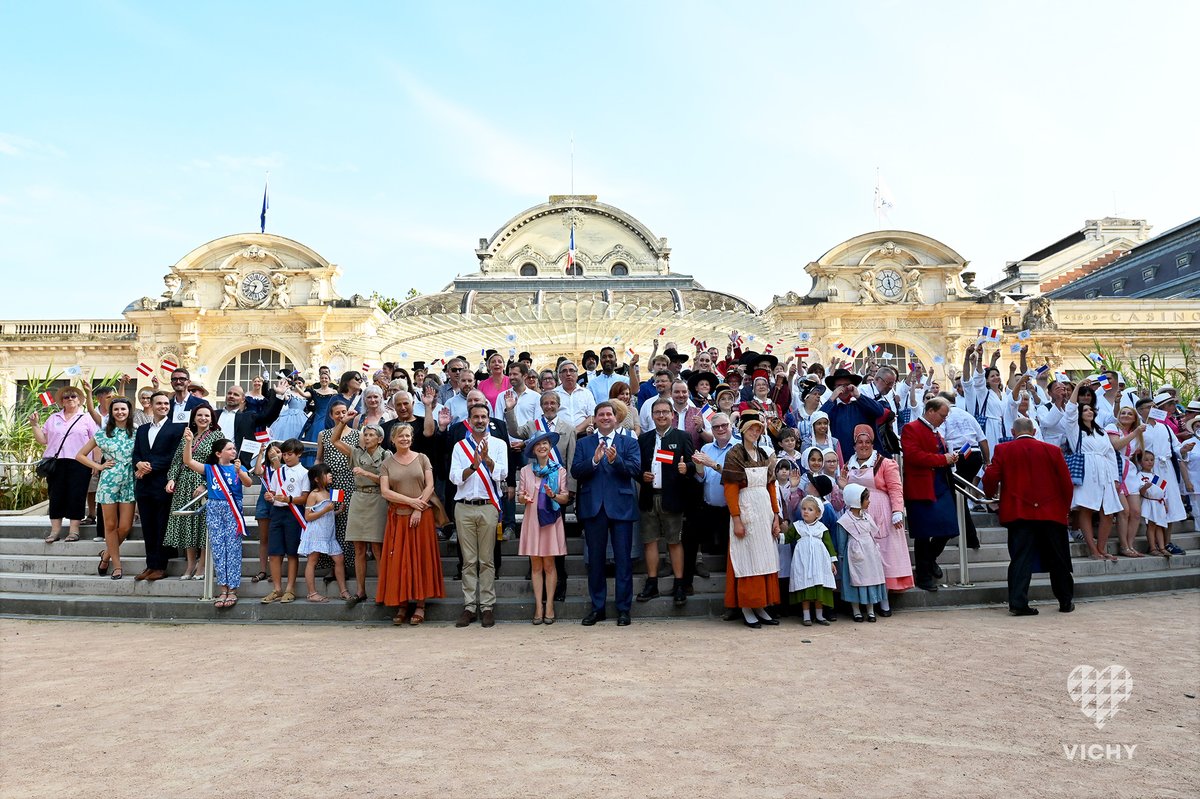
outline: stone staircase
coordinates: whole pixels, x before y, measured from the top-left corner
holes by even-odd
[[[318,578],[318,587],[332,599],[329,603],[305,602],[302,558],[295,603],[262,605],[258,600],[270,591],[270,582],[251,583],[249,578],[260,570],[258,540],[246,539],[238,606],[217,612],[209,602],[202,602],[203,581],[178,579],[184,570],[183,559],[172,560],[167,578],[151,584],[132,579],[146,565],[139,527],[121,549],[125,578],[119,582],[97,575],[98,554],[104,545],[90,540],[95,528],[83,528],[80,542],[44,544],[48,526],[44,517],[0,516],[0,616],[85,618],[162,621],[209,620],[220,618],[239,621],[384,623],[390,620],[390,610],[373,604],[375,563],[368,562],[367,601],[349,611],[337,597],[337,585]],[[1180,557],[1122,558],[1116,562],[1087,559],[1083,544],[1071,544],[1077,599],[1200,588],[1200,535],[1191,519],[1172,528],[1172,540],[1189,553]],[[992,514],[974,514],[982,548],[968,552],[970,586],[955,586],[959,576],[959,551],[953,542],[938,560],[943,569],[942,590],[932,593],[915,589],[892,598],[894,610],[1006,604],[1007,536]],[[725,558],[708,554],[704,559],[712,577],[695,579],[695,593],[683,608],[675,608],[669,595],[644,603],[634,603],[633,615],[640,618],[715,617],[724,613]],[[517,540],[502,544],[503,557],[496,583],[498,621],[527,621],[535,611],[526,558],[517,555]],[[555,605],[558,618],[580,619],[589,610],[579,525],[568,515],[567,600]],[[457,569],[455,546],[441,542],[445,598],[428,602],[428,621],[453,621],[462,608],[461,583],[453,578]],[[1035,575],[1031,589],[1031,600],[1053,600],[1046,575]],[[641,588],[644,572],[635,563],[635,592]],[[660,579],[660,589],[669,592],[670,577]],[[612,617],[613,578],[608,581]],[[1139,549],[1145,550],[1144,536],[1138,540]],[[1108,549],[1116,554],[1115,536]]]

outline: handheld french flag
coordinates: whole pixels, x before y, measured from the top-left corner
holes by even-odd
[[[968,442],[963,444],[960,448],[958,452],[961,457],[965,457],[969,453],[971,449],[971,444]]]
[[[1049,366],[1044,364],[1032,370],[1034,378],[1038,378],[1045,374],[1049,371]]]
[[[873,353],[878,353],[882,347],[878,344],[873,344],[868,347],[869,351]]]
[[[665,336],[667,331],[667,327],[660,327],[657,334],[660,337]]]
[[[1168,484],[1165,478],[1156,475],[1152,475],[1151,480],[1151,485],[1161,490],[1166,490]]]
[[[1104,364],[1104,360],[1103,356],[1098,353],[1089,353],[1087,357],[1091,361],[1098,366],[1102,366]]]
[[[260,430],[255,432],[254,437],[255,441],[259,443],[269,443],[270,439],[270,434],[265,430]]]
[[[628,347],[624,353],[631,359],[636,355],[635,351],[633,347]]]
[[[672,464],[674,461],[674,455],[673,451],[660,449],[655,451],[655,462],[662,464]]]
[[[567,269],[570,270],[575,266],[576,258],[576,249],[574,237],[574,225],[572,225],[570,231],[569,248],[567,258]]]
[[[1099,387],[1106,392],[1111,390],[1113,386],[1111,380],[1107,374],[1101,374],[1098,379]]]
[[[700,414],[707,423],[715,414],[715,410],[707,403],[700,409]]]
[[[1001,333],[1000,329],[995,329],[988,327],[983,327],[980,332],[979,337],[979,341],[988,341],[999,342]]]
[[[165,371],[172,372],[178,369],[178,363],[168,358],[164,358],[161,362],[160,366]]]
[[[42,404],[47,407],[51,406],[55,404],[55,400],[54,395],[48,391],[39,393],[38,397]]]
[[[144,377],[149,377],[154,371],[152,367],[144,362],[139,362],[135,370]]]
[[[330,502],[342,502],[346,500],[345,490],[340,489],[330,489]]]
[[[852,359],[856,358],[859,352],[848,346],[840,347],[841,352],[845,354]]]

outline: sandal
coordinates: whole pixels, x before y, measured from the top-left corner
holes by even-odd
[[[556,616],[546,614],[548,615],[544,615],[544,624],[549,625],[554,624],[556,620]]]
[[[296,596],[293,590],[286,590],[282,595],[279,601],[282,603],[290,603],[296,600]]]
[[[330,600],[324,595],[315,591],[308,594],[306,598],[308,602],[317,603],[326,603]]]
[[[270,604],[281,600],[282,594],[277,590],[273,590],[261,600],[261,604]]]
[[[76,532],[74,533],[69,533],[67,537],[63,541],[67,543],[78,542],[80,539],[79,534]]]
[[[352,595],[348,590],[341,592],[340,597],[344,602],[348,602],[356,596]]]
[[[410,626],[418,626],[422,624],[425,618],[425,607],[419,605],[414,611],[409,621]]]
[[[220,609],[227,607],[226,603],[228,598],[228,593],[222,593],[214,602],[214,607]]]
[[[110,579],[115,580],[121,580],[123,577],[123,571],[118,569],[119,570],[114,571],[110,578]]]
[[[268,576],[266,572],[261,571],[252,578],[252,583],[257,583],[264,580],[268,579]]]
[[[55,543],[59,540],[61,535],[61,531],[56,532],[51,532],[48,536],[44,538],[44,543],[49,544]]]
[[[368,597],[364,594],[360,595],[354,594],[356,595],[351,595],[346,600],[346,605],[347,609],[351,609],[361,602],[365,601]]]
[[[228,599],[226,601],[226,608],[231,608],[238,603],[238,597],[236,593],[231,593],[228,595]]]
[[[392,621],[395,626],[403,625],[408,620],[408,609],[407,605],[402,605],[398,607],[396,614],[393,617]]]
[[[100,561],[98,567],[98,574],[104,577],[107,573],[112,559],[107,557],[106,550],[102,550],[99,554]]]
[[[1125,557],[1132,558],[1138,558],[1143,557],[1141,553],[1134,549],[1130,547],[1122,548],[1121,552]]]

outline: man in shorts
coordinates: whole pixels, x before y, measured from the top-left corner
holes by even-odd
[[[295,585],[298,572],[298,551],[301,538],[303,514],[310,487],[307,470],[299,463],[305,447],[299,439],[288,439],[281,446],[283,465],[275,474],[274,484],[263,488],[266,500],[272,503],[268,540],[268,554],[273,590],[261,600],[264,605],[275,602],[289,603],[295,600]],[[281,591],[282,562],[285,555],[288,561],[287,588]]]
[[[693,460],[694,448],[690,436],[675,427],[671,401],[661,397],[653,401],[651,412],[654,428],[639,436],[642,468],[642,482],[639,501],[641,534],[644,546],[647,578],[643,589],[635,598],[642,603],[659,596],[657,577],[659,556],[659,539],[666,539],[674,577],[673,602],[678,608],[687,602],[684,578],[684,551],[682,541],[682,524],[695,472]]]

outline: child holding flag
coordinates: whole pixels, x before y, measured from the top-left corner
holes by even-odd
[[[335,577],[344,601],[352,598],[346,586],[344,556],[342,548],[336,537],[335,515],[345,513],[344,491],[332,488],[333,472],[326,463],[318,463],[307,470],[308,481],[311,488],[306,499],[304,516],[306,524],[302,532],[297,554],[306,557],[305,575],[308,601],[315,603],[327,603],[329,598],[315,589],[315,570],[320,554],[329,555],[333,560]]]
[[[209,542],[209,552],[213,563],[216,580],[222,591],[214,603],[216,609],[228,609],[238,602],[237,591],[241,582],[242,556],[242,540],[246,534],[246,524],[242,514],[243,487],[252,485],[251,477],[236,458],[238,453],[233,441],[222,439],[215,441],[204,465],[194,459],[192,449],[193,433],[190,428],[184,430],[183,462],[188,469],[204,477],[207,495],[205,516]]]
[[[298,553],[302,529],[306,524],[302,511],[311,488],[306,469],[299,464],[304,450],[304,444],[299,439],[288,439],[281,447],[283,465],[274,471],[274,482],[263,487],[266,501],[272,504],[270,524],[268,532],[268,554],[273,590],[261,600],[264,605],[275,602],[289,603],[295,600],[295,586],[298,570]],[[281,591],[283,557],[288,559],[288,573],[286,590]]]
[[[1146,526],[1149,554],[1170,557],[1170,553],[1165,548],[1165,530],[1168,525],[1166,503],[1166,481],[1154,474],[1156,458],[1152,450],[1137,451],[1134,456],[1139,472],[1135,482],[1141,485],[1138,491],[1141,498],[1141,514]]]

